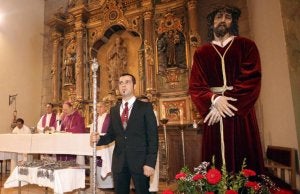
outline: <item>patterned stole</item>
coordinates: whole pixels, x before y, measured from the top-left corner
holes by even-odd
[[[49,127],[56,127],[56,114],[52,113],[51,116],[50,120]],[[47,114],[45,114],[42,119],[42,126],[43,128],[46,127],[46,122]]]
[[[110,114],[107,114],[103,122],[102,129],[101,128],[101,133],[107,133],[108,128],[109,124],[109,118],[110,120],[109,115]]]

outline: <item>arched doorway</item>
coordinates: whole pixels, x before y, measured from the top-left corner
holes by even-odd
[[[97,59],[100,65],[99,72],[99,99],[105,98],[109,95],[116,96],[114,97],[118,98],[118,90],[117,79],[120,74],[125,72],[130,73],[136,77],[137,81],[137,88],[141,88],[140,85],[144,83],[140,81],[140,73],[143,66],[140,60],[139,53],[142,43],[142,39],[140,35],[136,32],[132,31],[128,31],[124,26],[120,25],[113,25],[104,32],[103,36],[96,41],[92,46],[90,50],[91,57]],[[137,90],[135,95],[139,95],[143,91]]]

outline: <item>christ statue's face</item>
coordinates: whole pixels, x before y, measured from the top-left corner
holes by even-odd
[[[229,13],[222,11],[217,13],[214,18],[214,23],[213,25],[214,29],[214,33],[216,37],[224,37],[228,32],[229,34],[229,30],[232,24],[232,15]]]

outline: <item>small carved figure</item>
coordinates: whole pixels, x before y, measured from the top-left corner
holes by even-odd
[[[162,37],[158,39],[157,44],[158,55],[159,67],[159,72],[164,72],[166,70],[167,66],[167,58],[165,54],[167,45],[166,42],[166,40],[164,36],[162,36]]]
[[[119,37],[117,37],[114,45],[109,51],[107,55],[108,64],[109,82],[109,87],[111,91],[116,91],[118,84],[118,80],[121,74],[126,72],[127,66],[127,48],[125,44],[124,46],[123,40]]]
[[[74,55],[73,57],[71,53],[68,53],[66,58],[64,62],[65,68],[65,84],[73,84],[75,80],[74,79],[74,68],[76,60]]]
[[[171,30],[167,32],[167,57],[168,67],[176,66],[176,43],[177,45],[180,41],[180,40],[179,36],[176,31]]]
[[[185,39],[182,33],[176,30],[170,30],[161,34],[157,42],[158,60],[158,71],[163,74],[168,69],[178,67],[176,68],[186,69],[186,56],[185,43]]]

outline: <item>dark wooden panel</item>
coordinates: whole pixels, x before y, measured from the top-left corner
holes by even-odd
[[[184,165],[184,156],[185,158],[185,165],[189,167],[192,170],[200,164],[201,160],[201,153],[202,135],[198,129],[189,128],[185,126],[183,128],[183,137],[182,134],[182,128],[179,126],[167,126],[167,138],[168,152],[168,156],[166,155],[163,126],[159,130],[159,140],[160,146],[159,144],[160,164],[160,179],[164,181],[169,181],[174,179],[176,175]],[[183,150],[183,140],[184,142],[184,153]]]

